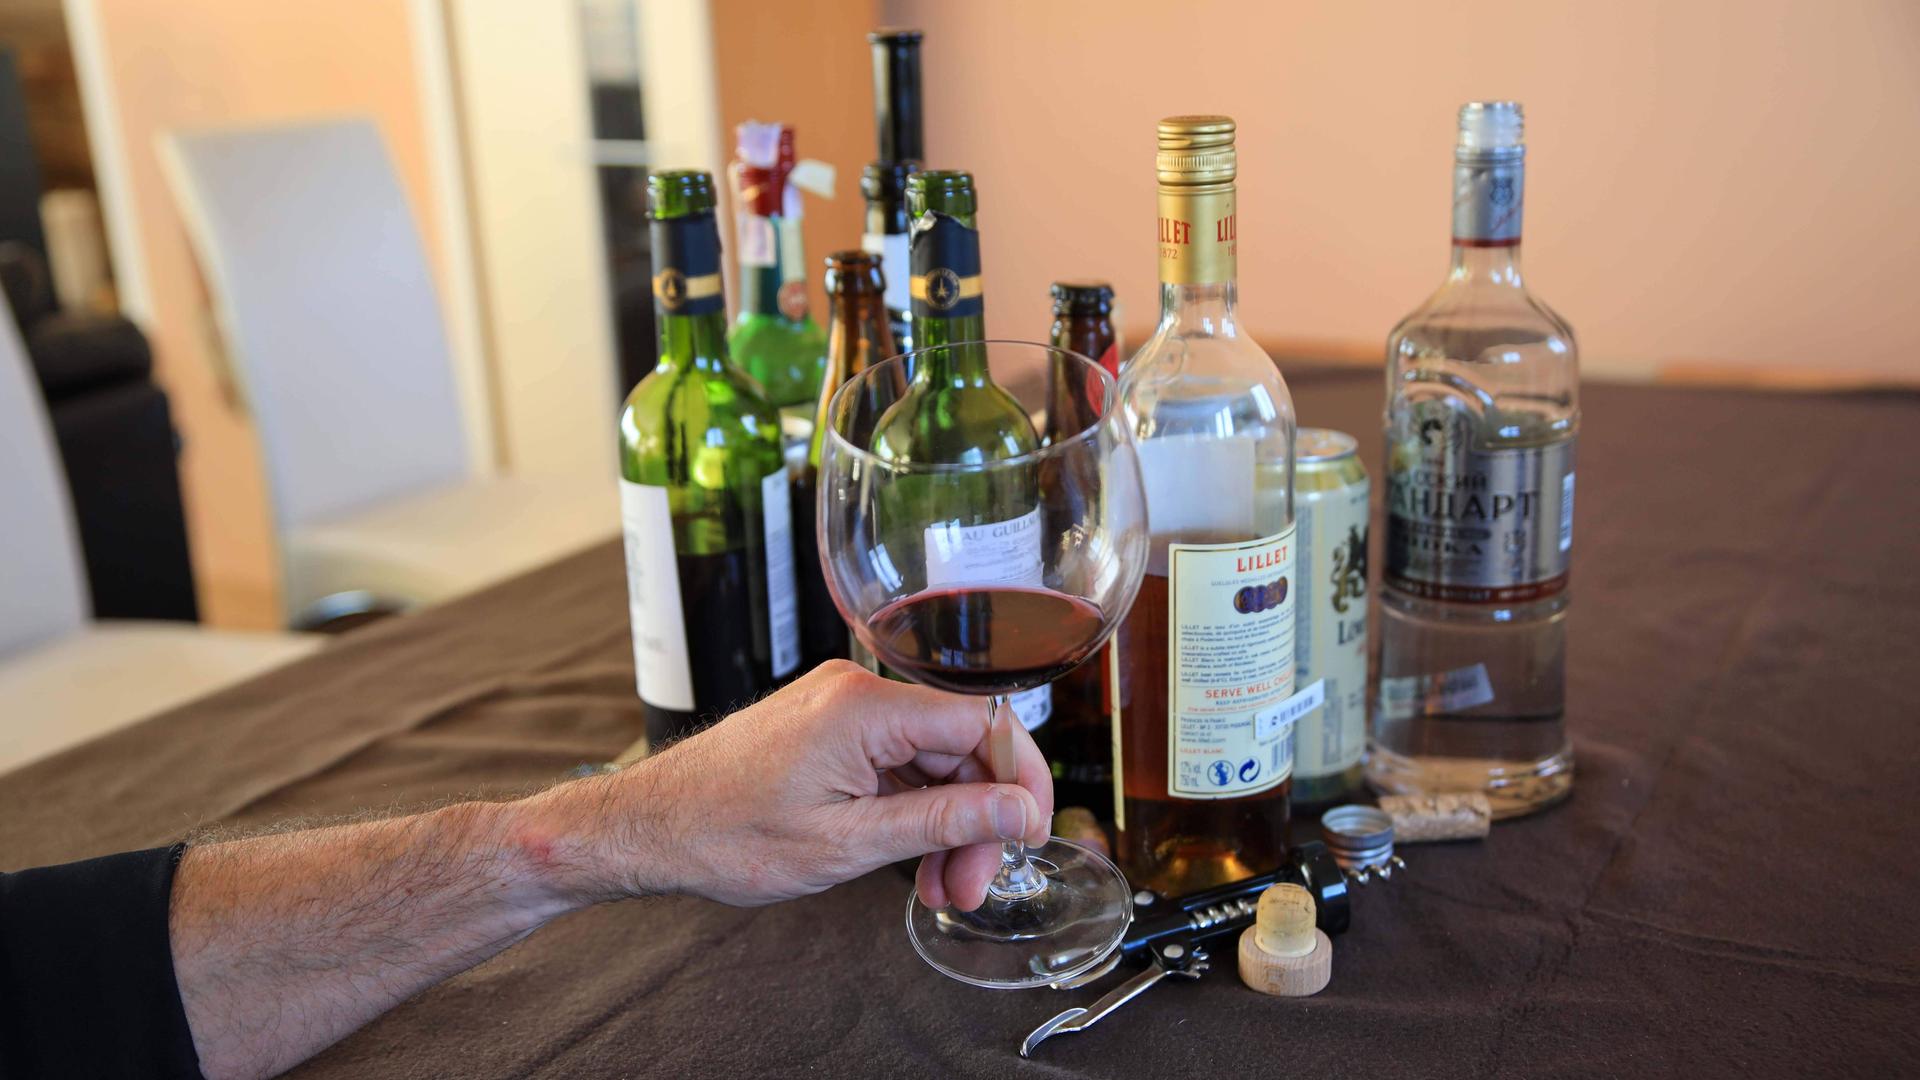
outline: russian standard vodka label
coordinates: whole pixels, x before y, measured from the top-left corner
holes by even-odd
[[[1389,587],[1423,599],[1496,604],[1522,603],[1555,595],[1566,588],[1570,563],[1575,439],[1522,448],[1483,449],[1476,445],[1474,419],[1440,399],[1410,403],[1398,421],[1388,467],[1386,577]]]
[[[927,565],[927,588],[999,585],[1038,587],[1043,585],[1042,535],[1040,507],[1027,514],[1003,521],[964,526],[952,521],[926,527],[924,536]],[[1010,695],[1007,701],[1026,730],[1035,730],[1050,718],[1052,705],[1051,686],[1045,685]]]
[[[768,615],[771,644],[772,676],[782,679],[800,664],[797,591],[792,540],[790,481],[783,467],[762,478],[761,486],[765,547]]]
[[[643,700],[657,708],[691,712],[695,706],[678,571],[673,544],[674,533],[667,488],[640,484],[621,478],[620,487],[624,545],[626,555],[631,624],[638,691]]]
[[[1304,778],[1340,774],[1360,761],[1366,741],[1367,625],[1367,553],[1369,518],[1369,486],[1364,478],[1356,484],[1324,491],[1296,493],[1299,544],[1296,604],[1298,608],[1295,680],[1301,684],[1324,681],[1325,705],[1319,713],[1305,717],[1296,730],[1295,771]]]
[[[1296,528],[1291,524],[1280,533],[1257,540],[1225,544],[1173,544],[1169,546],[1168,684],[1169,692],[1167,791],[1175,798],[1216,799],[1250,795],[1271,789],[1289,778],[1293,765],[1293,724],[1283,705],[1294,690]]]

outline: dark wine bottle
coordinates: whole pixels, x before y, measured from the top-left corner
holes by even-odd
[[[1113,811],[1111,706],[1105,646],[1098,655],[1063,675],[1052,684],[1052,717],[1034,735],[1052,771],[1056,807],[1082,806],[1107,819]],[[1112,318],[1114,291],[1107,282],[1055,282],[1051,287],[1054,319],[1049,339],[1052,346],[1097,360],[1111,375],[1118,376],[1118,342]],[[1101,401],[1090,400],[1085,385],[1066,377],[1056,366],[1049,380],[1046,438],[1050,441],[1072,437],[1099,419]]]
[[[630,394],[620,421],[621,496],[637,679],[650,741],[657,745],[752,701],[800,666],[789,489],[777,415],[756,383],[729,361],[713,180],[707,172],[654,172],[648,186],[659,346],[659,364]]]
[[[1025,408],[990,376],[985,338],[976,194],[972,176],[966,172],[937,170],[915,173],[907,183],[908,210],[912,220],[910,293],[917,348],[910,386],[878,420],[870,448],[876,456],[891,462],[957,464],[1002,460],[1033,452],[1040,442]],[[928,505],[909,512],[930,523],[922,550],[902,557],[924,557],[928,589],[988,584],[1033,587],[1042,585],[1041,517],[1038,478],[1033,469],[982,473],[930,474],[894,486],[897,498],[925,498]],[[1044,686],[1010,696],[1009,703],[1029,731],[1045,723],[1051,711],[1051,690]]]
[[[836,608],[825,581],[815,530],[818,475],[824,443],[830,427],[829,406],[839,386],[895,353],[884,302],[885,281],[879,258],[861,250],[833,252],[826,260],[825,286],[829,301],[827,369],[818,398],[808,454],[794,485],[795,546],[800,592],[802,656],[807,667],[849,655],[850,641],[847,626]],[[849,434],[859,443],[866,440],[857,429]],[[861,415],[877,416],[877,409],[871,407]]]
[[[883,259],[882,268],[889,282],[885,300],[896,346],[902,353],[915,347],[912,335],[909,292],[909,222],[904,191],[908,178],[920,168],[924,158],[920,53],[922,34],[916,30],[876,30],[867,36],[872,51],[878,156],[863,172],[861,186],[867,204],[863,249]]]

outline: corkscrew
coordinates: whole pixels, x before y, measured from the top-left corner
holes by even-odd
[[[1149,966],[1089,1006],[1067,1009],[1041,1024],[1021,1042],[1020,1055],[1028,1058],[1039,1043],[1057,1034],[1080,1032],[1167,978],[1198,979],[1211,965],[1204,943],[1242,930],[1253,922],[1260,894],[1275,883],[1288,882],[1304,886],[1315,897],[1317,926],[1330,936],[1343,933],[1351,924],[1350,886],[1405,867],[1391,857],[1386,869],[1344,867],[1325,843],[1309,842],[1291,849],[1286,865],[1270,873],[1168,900],[1146,890],[1135,895],[1135,920],[1111,959],[1086,974],[1053,985],[1056,990],[1084,987],[1108,975],[1124,961],[1147,957]]]

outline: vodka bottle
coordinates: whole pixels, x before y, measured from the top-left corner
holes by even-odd
[[[1572,330],[1527,289],[1519,267],[1525,155],[1521,107],[1511,102],[1474,102],[1462,107],[1455,159],[1452,264],[1440,288],[1393,330],[1387,344],[1386,513],[1380,675],[1367,773],[1373,787],[1394,794],[1484,789],[1499,817],[1528,813],[1563,798],[1572,787],[1572,755],[1564,724],[1564,672],[1574,489],[1574,450],[1579,423],[1577,354]]]

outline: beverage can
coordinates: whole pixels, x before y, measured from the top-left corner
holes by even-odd
[[[1325,704],[1296,724],[1293,802],[1316,805],[1340,799],[1359,788],[1366,733],[1368,539],[1370,484],[1353,436],[1329,429],[1301,428],[1296,437],[1296,509],[1298,556],[1295,646],[1296,688],[1324,679]]]

